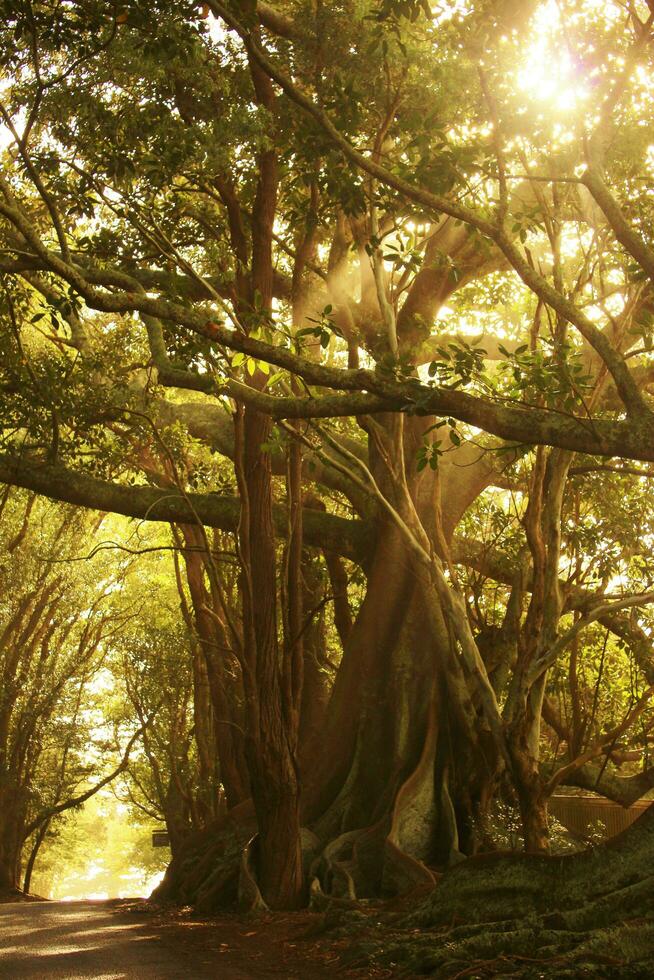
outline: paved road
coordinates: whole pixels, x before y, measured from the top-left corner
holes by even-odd
[[[93,977],[97,980],[232,980],[251,980],[257,975],[218,963],[209,951],[176,942],[174,934],[167,934],[142,915],[112,910],[103,903],[79,902],[63,903],[39,902],[0,904],[0,977],[9,980],[74,980]]]

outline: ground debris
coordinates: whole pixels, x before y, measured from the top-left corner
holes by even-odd
[[[325,935],[324,914],[309,911],[293,912],[224,913],[212,916],[199,915],[190,907],[168,907],[147,901],[125,900],[111,904],[115,911],[147,916],[155,927],[170,940],[172,933],[176,943],[215,958],[232,969],[258,977],[282,977],[286,980],[333,980],[335,971],[346,980],[380,980],[393,976],[395,971],[386,964],[377,964],[364,957],[358,956],[358,962],[350,961],[347,955],[351,938],[341,937],[337,928]],[[365,914],[353,908],[348,910],[352,916],[349,935],[357,923],[359,931],[373,911],[366,908]]]

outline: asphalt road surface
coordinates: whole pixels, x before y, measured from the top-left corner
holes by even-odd
[[[145,917],[122,911],[113,911],[105,903],[82,902],[21,902],[0,905],[0,977],[9,980],[74,980],[93,977],[97,980],[203,980],[253,980],[257,975],[219,961],[202,947],[195,949],[186,942],[180,942],[175,933],[160,929]]]

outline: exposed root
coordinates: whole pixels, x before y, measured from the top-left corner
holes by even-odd
[[[263,898],[259,889],[254,868],[254,860],[258,838],[254,835],[242,850],[239,872],[238,885],[238,905],[241,912],[253,912],[268,911],[268,907]]]
[[[209,914],[218,910],[236,906],[238,899],[239,878],[243,851],[256,832],[256,822],[252,805],[248,802],[240,805],[211,827],[188,838],[170,864],[162,882],[151,896],[153,900],[161,904],[193,905],[199,912]]]
[[[445,874],[430,895],[415,910],[375,927],[370,923],[366,936],[359,935],[353,962],[396,966],[410,974],[432,974],[444,980],[465,977],[579,978],[587,976],[641,980],[651,977],[654,958],[654,808],[626,832],[602,848],[562,858],[527,855],[495,856],[473,859]]]
[[[0,889],[0,904],[19,902],[26,902],[47,901],[47,899],[32,894],[28,894],[17,888]]]

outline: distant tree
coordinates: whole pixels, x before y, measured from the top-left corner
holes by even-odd
[[[55,825],[41,849],[33,878],[32,893],[53,899],[72,898],[84,899],[91,895],[105,894],[112,898],[121,895],[133,896],[144,890],[148,882],[163,870],[170,851],[164,848],[153,848],[151,841],[152,820],[148,816],[139,821],[135,814],[117,800],[112,791],[116,783],[87,801],[81,810],[67,812]]]
[[[68,560],[80,541],[92,541],[101,521],[73,508],[48,504],[31,495],[6,489],[1,502],[1,576],[2,602],[0,617],[0,888],[15,888],[24,883],[27,891],[37,853],[58,815],[82,803],[126,765],[119,742],[109,735],[91,737],[98,720],[101,697],[93,690],[106,668],[111,647],[131,613],[115,603],[123,575],[119,565],[109,568],[106,562],[96,562],[91,575],[87,564]],[[134,743],[134,729],[131,723],[126,746]],[[109,771],[106,754],[115,760]],[[25,883],[20,873],[25,860]]]
[[[177,854],[178,846],[191,830],[203,828],[217,815],[220,798],[220,785],[215,768],[219,759],[211,741],[207,747],[208,771],[202,769],[197,740],[198,730],[202,725],[202,707],[194,693],[193,658],[189,651],[190,639],[182,621],[180,628],[174,624],[140,624],[121,638],[122,662],[117,665],[117,682],[125,686],[128,709],[143,724],[152,719],[143,734],[142,752],[132,756],[124,777],[131,806],[167,828],[173,855]]]

